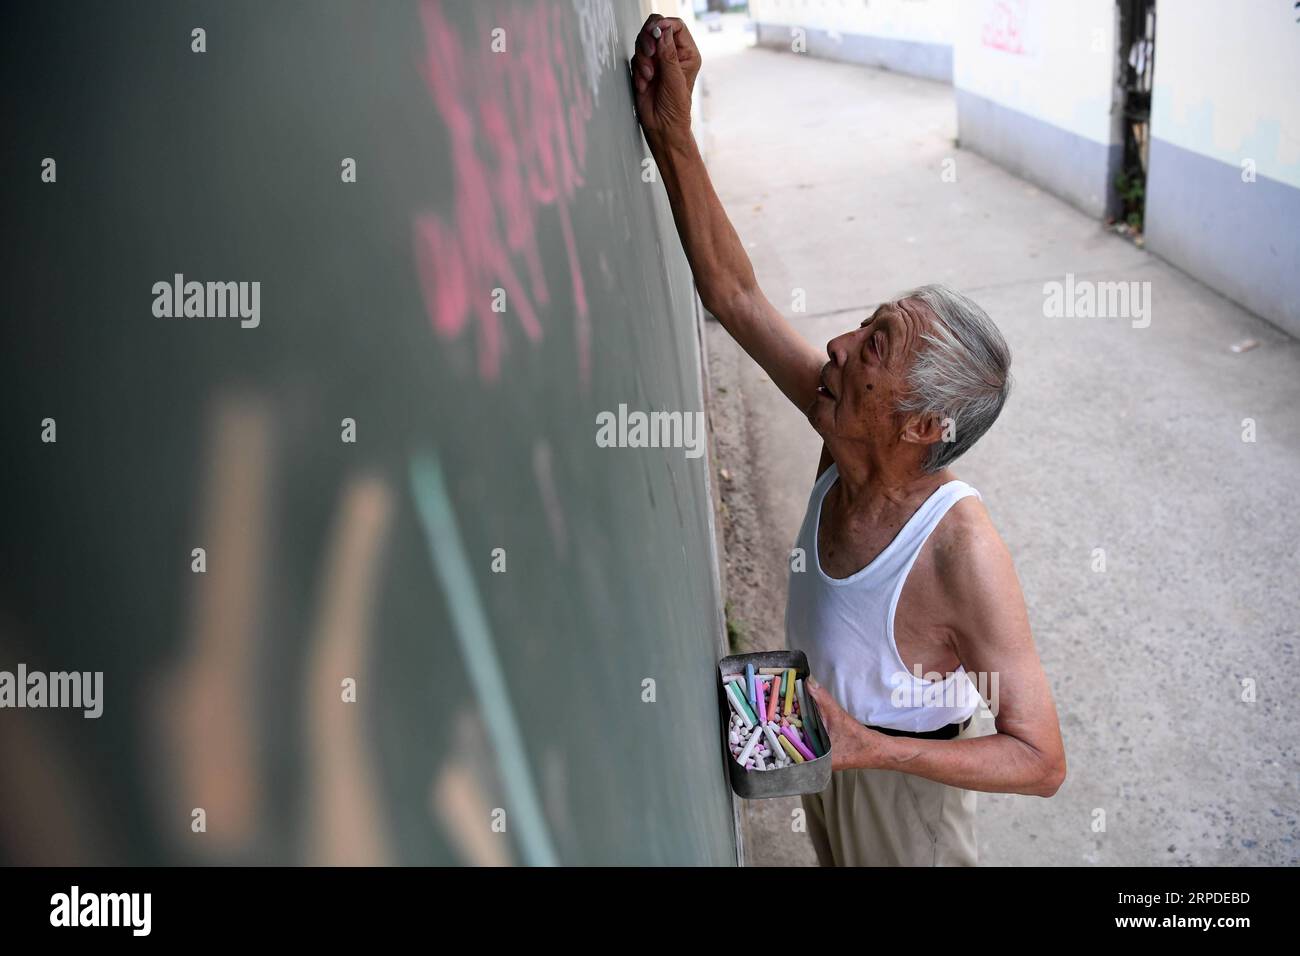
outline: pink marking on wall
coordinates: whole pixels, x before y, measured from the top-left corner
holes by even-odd
[[[997,0],[991,4],[982,29],[981,39],[983,46],[1017,54],[1026,54],[1024,43],[1025,25],[1028,13],[1026,0]]]
[[[446,340],[460,338],[472,317],[476,338],[479,376],[488,383],[499,379],[505,340],[501,321],[512,316],[532,343],[540,342],[545,334],[537,311],[551,302],[537,238],[538,214],[554,206],[564,241],[573,296],[579,370],[584,386],[590,377],[590,322],[570,207],[583,176],[586,153],[586,126],[593,112],[593,97],[580,69],[581,52],[569,49],[563,12],[544,3],[508,4],[493,9],[490,21],[477,4],[475,35],[463,38],[447,23],[439,0],[426,0],[421,9],[426,41],[424,72],[432,100],[449,133],[455,201],[449,220],[434,211],[418,214],[413,225],[415,258],[426,309],[435,332]],[[492,53],[493,29],[505,29],[506,52]],[[492,311],[492,289],[505,290],[506,312]]]

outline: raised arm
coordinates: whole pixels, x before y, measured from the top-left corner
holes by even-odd
[[[638,37],[632,67],[639,120],[667,191],[676,225],[703,304],[796,406],[805,411],[814,400],[825,356],[804,340],[766,298],[757,283],[751,263],[714,190],[690,127],[691,88],[701,61],[696,45],[680,19],[650,16]]]

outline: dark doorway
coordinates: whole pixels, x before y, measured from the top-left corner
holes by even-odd
[[[1156,16],[1155,0],[1118,0],[1119,16],[1119,77],[1123,134],[1123,159],[1114,183],[1120,204],[1119,218],[1122,228],[1136,236],[1142,234],[1149,149],[1149,129],[1154,58],[1154,43]]]

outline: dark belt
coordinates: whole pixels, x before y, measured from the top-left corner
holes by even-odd
[[[867,725],[868,729],[890,736],[905,737],[920,739],[948,740],[956,738],[970,723],[972,718],[968,717],[964,722],[950,724],[932,731],[924,732],[913,732],[890,728]]]

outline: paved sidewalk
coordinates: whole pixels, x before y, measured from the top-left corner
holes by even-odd
[[[1295,717],[1289,712],[1300,686],[1300,517],[1295,490],[1300,450],[1300,344],[1055,198],[954,145],[956,122],[952,88],[881,71],[738,46],[733,35],[703,35],[705,146],[714,180],[770,298],[818,345],[861,320],[880,301],[921,283],[940,280],[974,296],[998,322],[1013,347],[1015,390],[1002,419],[955,470],[977,487],[1017,562],[1038,644],[1060,711],[1069,762],[1068,782],[1051,800],[1007,795],[980,795],[980,845],[984,864],[1294,864],[1300,861]],[[708,338],[723,501],[730,611],[753,649],[782,646],[787,558],[814,476],[820,442],[800,415],[712,321]],[[1147,329],[1122,319],[1044,319],[1044,285],[1069,273],[1082,280],[1151,282],[1152,320]],[[792,800],[746,803],[747,859],[756,865],[814,863],[806,836],[790,832]],[[806,292],[807,312],[790,311],[796,288]],[[1242,421],[1255,420],[1257,441],[1242,441]],[[1250,338],[1260,346],[1236,355],[1229,344]],[[940,178],[947,159],[955,160],[956,183]],[[1106,571],[1092,570],[1097,548],[1105,549]],[[1255,702],[1242,701],[1245,680],[1254,681]]]

